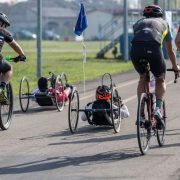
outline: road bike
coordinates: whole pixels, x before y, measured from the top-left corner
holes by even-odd
[[[11,83],[10,82],[7,84],[6,85],[4,93],[7,98],[9,102],[8,105],[6,105],[2,103],[0,103],[0,128],[3,130],[7,130],[10,126],[12,120],[13,110],[13,92]],[[7,56],[6,59],[7,61],[12,62],[17,61],[15,62],[20,61],[25,61],[25,57],[18,57],[20,56],[13,58],[12,58],[9,56]]]
[[[156,136],[157,137],[157,141],[160,147],[163,146],[165,140],[166,122],[166,109],[165,100],[163,100],[163,104],[161,109],[162,117],[161,122],[162,120],[164,125],[160,128],[157,127],[157,122],[153,114],[154,111],[156,106],[156,99],[155,92],[150,91],[150,68],[147,60],[145,59],[141,59],[140,62],[143,69],[144,67],[147,84],[146,91],[146,92],[141,94],[138,102],[137,117],[136,126],[137,124],[137,136],[139,148],[142,155],[146,154],[150,146],[150,141],[152,136]],[[143,119],[144,121],[141,120]]]

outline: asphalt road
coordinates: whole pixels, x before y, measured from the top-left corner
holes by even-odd
[[[0,131],[0,180],[79,180],[90,179],[97,180],[106,179],[110,180],[119,179],[125,179],[129,180],[133,179],[141,180],[145,179],[152,180],[180,180],[180,136],[180,83],[173,84],[173,73],[167,73],[167,83],[168,83],[166,96],[167,114],[167,129],[165,145],[160,149],[154,136],[151,141],[151,147],[147,155],[141,156],[138,146],[136,134],[136,128],[135,124],[137,107],[136,88],[138,79],[138,75],[134,72],[127,73],[113,76],[113,80],[117,85],[119,93],[129,109],[131,116],[123,120],[120,132],[115,135],[112,128],[92,126],[87,123],[80,120],[78,125],[79,129],[77,133],[72,135],[69,130],[68,125],[68,106],[66,106],[62,112],[58,112],[54,107],[40,107],[36,104],[31,103],[30,110],[26,113],[21,113],[19,105],[16,101],[15,109],[11,126],[7,131]],[[82,109],[86,103],[94,100],[95,90],[97,86],[101,84],[101,78],[97,80],[86,82],[86,94],[83,93],[83,83],[76,85],[80,95],[80,105]]]

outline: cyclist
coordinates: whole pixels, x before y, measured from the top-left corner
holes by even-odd
[[[166,89],[165,77],[166,71],[166,65],[163,57],[162,50],[162,43],[165,41],[166,48],[172,65],[172,67],[175,71],[179,71],[180,67],[177,65],[176,60],[175,54],[172,47],[172,39],[168,24],[163,18],[164,12],[159,6],[156,5],[146,6],[143,12],[144,17],[136,22],[133,27],[134,35],[132,41],[131,56],[132,62],[137,72],[139,73],[140,77],[137,89],[138,98],[140,98],[140,94],[146,91],[147,83],[145,77],[145,71],[141,66],[139,62],[140,59],[147,59],[149,63],[151,71],[155,77],[156,82],[155,86],[156,102],[156,107],[154,113],[154,117],[156,118],[158,127],[162,128],[163,124],[161,111],[160,110],[162,106],[165,93]],[[142,121],[146,120],[142,116]]]
[[[6,30],[6,27],[10,26],[10,22],[8,18],[4,13],[0,12],[0,82],[0,103],[7,104],[9,104],[8,100],[4,93],[4,89],[5,89],[7,83],[11,80],[13,72],[12,66],[6,61],[4,59],[1,52],[4,42],[8,43],[10,46],[19,56],[14,59],[15,62],[18,62],[21,58],[25,60],[26,58],[22,49],[19,44],[15,41],[8,30]]]
[[[177,47],[178,53],[180,53],[180,25],[175,39],[175,43]]]

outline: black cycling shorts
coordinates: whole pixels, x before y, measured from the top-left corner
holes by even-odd
[[[10,69],[11,71],[11,67],[10,63],[5,60],[0,59],[0,73],[4,73],[3,74],[9,71]]]
[[[166,63],[165,63],[163,55],[162,50],[159,44],[155,43],[145,43],[141,42],[143,43],[134,43],[132,44],[131,53],[131,59],[134,66],[136,70],[139,74],[144,74],[145,72],[145,71],[141,66],[139,62],[142,59],[146,59],[149,63],[151,72],[153,73],[155,77],[158,77],[166,73]]]

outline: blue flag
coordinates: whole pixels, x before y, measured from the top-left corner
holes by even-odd
[[[79,36],[82,34],[82,33],[88,26],[86,15],[84,7],[85,6],[81,3],[80,11],[79,14],[75,28],[74,33]]]

